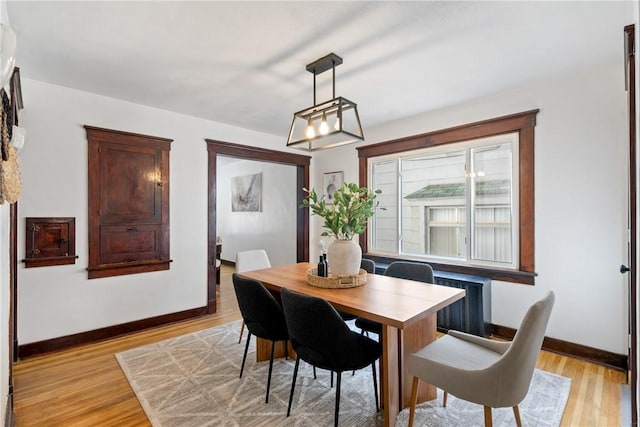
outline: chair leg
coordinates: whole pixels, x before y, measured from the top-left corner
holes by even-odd
[[[517,427],[522,427],[522,423],[521,420],[518,406],[517,405],[513,407],[513,410],[516,422]]]
[[[242,378],[243,371],[245,364],[247,354],[251,335],[250,331],[248,334],[244,352],[241,368],[240,374],[240,378]]]
[[[448,392],[447,391],[443,391],[443,407],[446,407],[447,403]]]
[[[336,393],[335,411],[334,422],[334,427],[338,427],[339,411],[340,398],[341,380],[341,376],[342,372],[337,372]]]
[[[419,378],[414,375],[412,385],[412,390],[410,406],[410,411],[409,416],[408,427],[412,427],[413,425],[415,414],[415,409],[417,402],[418,394]]]
[[[272,369],[275,350],[276,342],[272,341],[271,355],[270,360],[268,376],[267,388],[266,393],[265,403],[268,403],[270,387],[271,378],[272,374]]]
[[[333,371],[330,371],[330,379],[331,377],[330,383],[330,387],[333,388]]]
[[[291,388],[289,401],[287,413],[287,418],[288,416],[289,418],[291,409],[294,391],[299,365],[300,358],[296,358],[296,361],[294,369],[294,374]]]
[[[487,406],[484,406],[484,415],[485,427],[492,427],[492,411],[491,407]]]
[[[377,376],[375,364],[375,360],[371,366],[372,366],[373,380],[374,390],[374,394],[376,406],[376,412],[380,412],[378,411],[380,410],[379,405],[378,389],[377,382]]]
[[[242,338],[245,326],[244,320],[242,320],[241,329],[239,337],[239,339],[238,343],[240,343]]]
[[[314,379],[317,379],[316,367],[314,365],[313,367],[313,371]]]

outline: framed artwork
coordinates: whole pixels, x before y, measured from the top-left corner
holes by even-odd
[[[262,173],[236,177],[232,177],[231,182],[231,194],[232,212],[261,212],[262,184]]]
[[[333,204],[334,202],[333,195],[342,185],[344,181],[344,175],[342,171],[332,172],[324,173],[323,180],[323,190],[325,198],[327,204]]]

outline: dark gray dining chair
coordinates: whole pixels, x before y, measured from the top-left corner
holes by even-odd
[[[236,254],[235,273],[241,273],[259,269],[270,268],[271,264],[266,250],[262,249],[255,249],[251,250],[239,251]],[[238,343],[240,343],[242,338],[245,326],[244,320],[243,319],[241,326]]]
[[[434,277],[432,268],[429,264],[409,261],[394,261],[386,268],[384,275],[386,276],[417,281],[428,283],[434,283]],[[374,333],[380,336],[382,332],[382,327],[380,323],[360,317],[358,317],[355,322],[356,327],[360,328],[363,334]]]
[[[372,259],[362,258],[360,267],[364,270],[369,274],[375,274],[375,263]]]
[[[287,416],[290,416],[300,359],[316,367],[337,373],[334,425],[338,427],[341,380],[342,372],[361,369],[371,365],[373,374],[373,382],[376,405],[376,411],[379,411],[378,398],[378,389],[375,362],[382,354],[382,349],[379,343],[350,329],[333,306],[328,302],[320,298],[305,295],[282,288],[281,295],[284,313],[291,343],[297,355],[290,394]]]
[[[252,335],[272,341],[265,402],[268,403],[274,355],[276,342],[283,341],[288,344],[289,336],[282,308],[275,298],[259,281],[243,277],[235,272],[232,277],[233,284],[241,314],[248,331],[247,338],[240,373],[240,379],[243,373],[250,341]]]
[[[375,272],[375,264],[373,260],[363,258],[361,261],[361,266],[359,266],[369,274],[374,274]],[[341,317],[346,321],[357,319],[357,316],[345,312],[339,311]]]

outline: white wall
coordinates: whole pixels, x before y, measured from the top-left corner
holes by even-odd
[[[298,207],[296,203],[296,166],[218,156],[217,171],[217,233],[222,239],[222,259],[235,262],[237,251],[256,249],[265,249],[273,266],[295,263],[297,258],[296,229],[296,217]],[[233,177],[262,173],[262,212],[231,212],[231,181]]]
[[[517,328],[525,309],[548,290],[556,292],[556,303],[547,332],[548,336],[626,355],[627,311],[626,277],[618,272],[619,264],[626,262],[627,196],[627,115],[623,68],[621,63],[558,79],[547,81],[465,104],[413,117],[378,127],[365,129],[366,144],[374,143],[539,108],[537,124],[535,129],[536,265],[537,276],[535,286],[531,286],[494,281],[492,285],[492,323]],[[345,180],[358,182],[358,156],[352,145],[314,156],[316,166],[312,177],[314,186],[320,186],[323,171],[345,170]],[[312,224],[311,259],[315,259],[314,244],[318,241],[321,223],[316,219]]]
[[[284,148],[284,139],[117,100],[23,78],[22,85],[25,107],[21,114],[21,125],[27,129],[27,141],[20,157],[23,185],[19,204],[18,257],[24,258],[24,218],[33,216],[76,217],[76,250],[79,257],[75,265],[32,268],[19,267],[18,314],[18,337],[20,345],[202,306],[206,305],[207,245],[207,155],[205,138],[270,148]],[[170,188],[171,266],[169,271],[155,272],[88,280],[86,270],[88,259],[87,232],[87,144],[84,124],[174,139],[170,154]]]

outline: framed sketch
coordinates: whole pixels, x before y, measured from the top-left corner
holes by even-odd
[[[325,198],[327,204],[333,204],[334,202],[333,195],[342,185],[344,181],[343,173],[341,170],[336,172],[332,172],[324,173],[323,180],[323,190]]]
[[[236,177],[232,177],[231,184],[232,212],[261,212],[262,184],[262,173]]]

